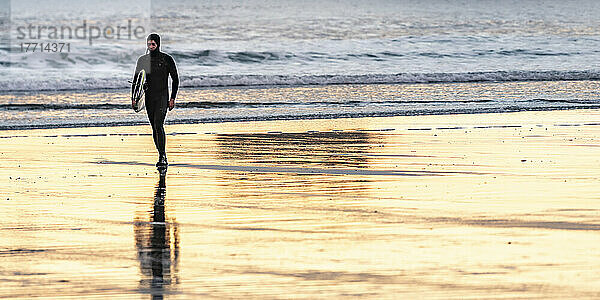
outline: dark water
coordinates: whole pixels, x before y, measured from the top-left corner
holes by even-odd
[[[228,121],[321,119],[328,118],[352,118],[370,116],[399,116],[490,113],[545,110],[591,109],[600,107],[597,92],[600,87],[597,81],[552,81],[449,83],[425,84],[369,84],[275,87],[241,87],[181,89],[175,109],[167,114],[167,124],[202,123],[219,123]],[[0,130],[15,129],[134,125],[148,123],[144,111],[136,115],[130,108],[128,90],[99,90],[101,91],[19,92],[0,94]]]

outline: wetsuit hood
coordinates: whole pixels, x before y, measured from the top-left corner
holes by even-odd
[[[160,37],[159,35],[155,33],[151,33],[147,38],[147,41],[153,40],[156,42],[157,46],[155,50],[150,52],[151,55],[157,55],[160,51]]]

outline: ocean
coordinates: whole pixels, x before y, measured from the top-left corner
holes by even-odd
[[[600,4],[595,1],[451,1],[385,1],[143,1],[126,4],[116,1],[23,1],[1,1],[1,26],[5,29],[0,48],[0,130],[14,129],[130,125],[147,123],[145,113],[134,113],[129,106],[129,83],[137,57],[145,53],[145,35],[157,31],[163,38],[161,49],[174,57],[179,70],[181,86],[176,109],[167,115],[167,124],[259,120],[507,112],[513,111],[600,108],[597,95],[600,66],[597,59],[600,48]]]

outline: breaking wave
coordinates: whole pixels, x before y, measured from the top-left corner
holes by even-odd
[[[600,72],[594,71],[497,71],[492,72],[440,73],[409,73],[387,74],[339,75],[205,75],[181,76],[180,87],[225,87],[248,86],[291,86],[345,84],[396,84],[486,82],[535,81],[563,81],[600,80]],[[39,79],[13,78],[9,80],[0,80],[0,90],[5,92],[26,91],[86,90],[113,89],[129,88],[128,77],[121,75],[116,77],[108,78],[66,79],[55,78]]]

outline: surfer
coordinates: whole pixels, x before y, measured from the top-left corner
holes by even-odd
[[[133,82],[136,82],[136,77],[140,70],[144,69],[146,73],[146,77],[147,89],[145,93],[145,105],[149,121],[153,131],[153,139],[157,150],[159,154],[159,158],[156,167],[166,167],[168,164],[166,154],[166,137],[164,129],[164,123],[167,111],[174,109],[179,83],[179,78],[175,62],[171,56],[165,53],[160,51],[160,36],[154,32],[147,36],[147,54],[143,55],[138,58]],[[168,88],[168,78],[170,74],[172,81],[172,86],[170,98]],[[132,105],[134,104],[132,99]]]

